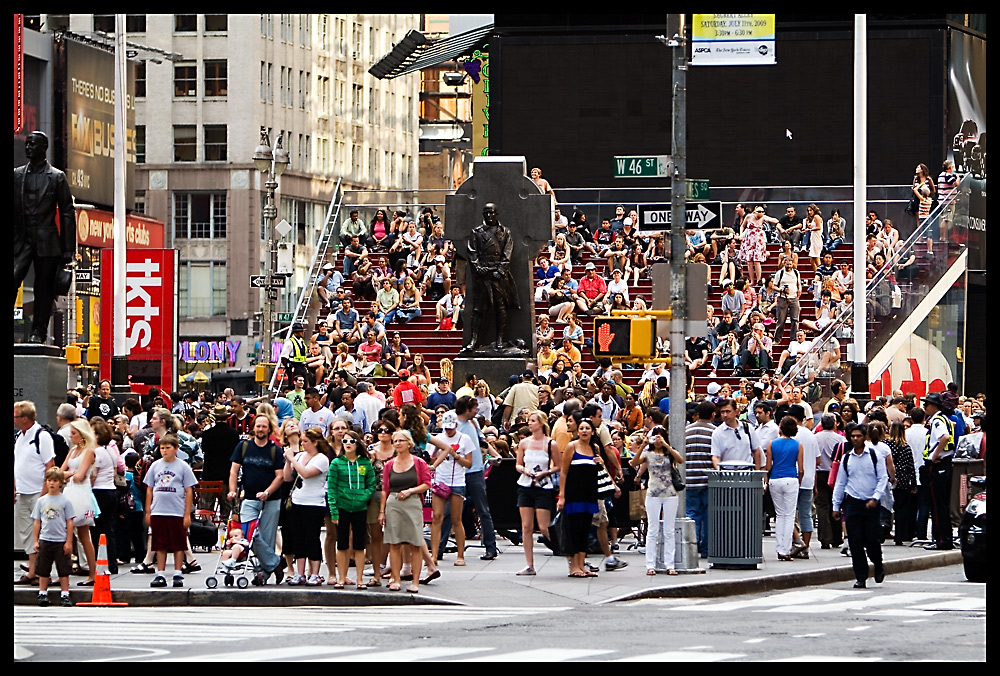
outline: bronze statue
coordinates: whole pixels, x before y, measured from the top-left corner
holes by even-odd
[[[35,272],[34,291],[34,315],[29,342],[45,344],[48,338],[48,326],[54,303],[57,297],[56,280],[62,268],[73,261],[76,241],[75,210],[69,186],[64,172],[51,166],[47,161],[48,138],[43,132],[33,131],[26,138],[24,150],[29,163],[14,169],[14,303],[19,289],[32,264]]]
[[[467,241],[469,267],[472,273],[473,303],[470,328],[471,340],[461,352],[470,352],[479,348],[484,317],[488,313],[494,317],[496,332],[495,349],[501,351],[510,346],[504,339],[508,310],[520,309],[515,283],[510,269],[514,243],[510,231],[499,222],[495,203],[486,203],[483,212],[483,223],[472,230]]]

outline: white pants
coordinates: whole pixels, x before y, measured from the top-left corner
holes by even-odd
[[[777,554],[785,556],[789,555],[792,543],[798,496],[799,482],[797,478],[780,478],[770,480],[768,484],[776,514],[775,533]]]
[[[678,503],[678,497],[654,497],[647,494],[645,506],[648,522],[645,557],[647,570],[656,569],[659,553],[663,564],[668,569],[673,569],[675,565],[675,520]]]

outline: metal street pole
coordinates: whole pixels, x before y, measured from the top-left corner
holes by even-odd
[[[869,379],[867,358],[866,303],[865,293],[866,279],[864,273],[866,256],[865,227],[867,208],[867,58],[866,15],[858,13],[855,17],[854,90],[854,224],[854,319],[851,385],[852,395],[860,401],[868,399]]]
[[[686,201],[686,98],[687,46],[685,16],[682,12],[678,17],[677,30],[667,42],[673,53],[672,76],[672,147],[673,168],[671,184],[671,256],[670,260],[672,304],[673,313],[670,334],[671,375],[669,387],[669,441],[671,446],[686,457],[685,446],[687,378],[685,362],[685,337],[688,314],[685,264],[683,253],[685,249]],[[675,562],[666,562],[668,566],[674,565],[679,572],[703,573],[698,564],[697,540],[694,521],[686,517],[685,492],[679,492],[677,514],[674,527],[679,536],[675,540]]]
[[[113,348],[111,370],[111,379],[113,391],[118,394],[130,393],[128,374],[127,324],[125,194],[126,186],[126,102],[127,90],[126,73],[125,14],[115,14],[115,46],[114,155],[114,209],[113,220],[114,252],[113,257],[114,263],[113,282],[114,286],[113,337]]]

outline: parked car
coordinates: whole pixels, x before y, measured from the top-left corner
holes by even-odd
[[[968,503],[959,526],[959,537],[961,544],[965,574],[968,580],[975,582],[987,582],[987,542],[986,519],[986,476],[978,476],[969,478],[970,491],[977,491]]]

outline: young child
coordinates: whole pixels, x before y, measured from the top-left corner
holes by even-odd
[[[70,557],[72,550],[75,514],[72,504],[62,493],[66,480],[63,471],[57,467],[50,467],[45,473],[46,494],[38,498],[32,513],[34,524],[34,548],[37,553],[36,572],[39,582],[38,605],[44,607],[49,605],[47,590],[50,581],[51,567],[54,562],[59,577],[61,605],[68,607],[73,606],[69,594],[69,576],[71,568]]]
[[[179,440],[176,435],[168,434],[161,438],[158,445],[162,457],[151,465],[144,480],[147,490],[145,521],[152,531],[151,546],[156,555],[156,573],[149,586],[156,588],[166,586],[165,569],[167,553],[171,552],[174,556],[173,587],[183,587],[183,572],[184,556],[187,545],[186,533],[190,525],[193,500],[193,488],[198,482],[188,463],[177,459]]]
[[[241,527],[235,525],[229,531],[224,550],[221,556],[222,565],[228,570],[233,568],[250,545]]]

